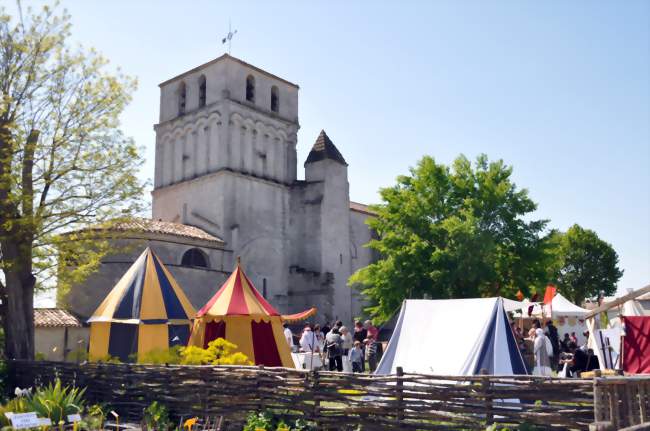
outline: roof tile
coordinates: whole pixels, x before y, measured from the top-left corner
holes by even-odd
[[[34,323],[35,327],[81,327],[83,323],[67,310],[55,308],[34,308]]]

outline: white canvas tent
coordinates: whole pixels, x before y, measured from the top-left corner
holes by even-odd
[[[490,374],[504,375],[527,374],[523,359],[518,349],[505,312],[503,298],[478,298],[474,299],[428,300],[406,300],[403,304],[392,336],[375,374],[394,374],[398,366],[403,368],[404,372],[444,375],[476,375],[484,368]]]
[[[534,306],[531,316],[537,318],[552,319],[558,330],[558,334],[561,340],[565,334],[575,333],[580,345],[587,341],[583,334],[587,329],[585,317],[590,311],[576,305],[559,293],[556,293],[550,305],[545,305],[541,303],[526,303],[522,309],[522,315],[527,316],[527,310],[530,305]]]

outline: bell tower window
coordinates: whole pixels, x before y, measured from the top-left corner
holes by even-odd
[[[271,110],[276,113],[279,112],[279,102],[278,87],[276,86],[272,86],[271,91]]]
[[[186,86],[184,82],[180,82],[182,83],[179,85],[178,94],[178,111],[179,115],[183,115],[185,113],[186,107]]]
[[[205,107],[206,103],[206,79],[204,75],[200,75],[202,76],[199,79],[199,108]]]
[[[250,102],[255,102],[255,80],[253,76],[249,75],[246,80],[246,100]]]

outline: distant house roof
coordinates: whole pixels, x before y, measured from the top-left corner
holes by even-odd
[[[305,163],[306,164],[317,162],[322,160],[329,159],[347,166],[347,163],[339,151],[327,135],[322,129],[310,152]]]
[[[350,210],[354,211],[373,216],[377,216],[377,212],[374,211],[367,205],[351,201],[350,202]]]
[[[109,230],[121,232],[141,232],[155,234],[161,234],[206,241],[223,245],[224,241],[216,236],[212,235],[197,227],[173,222],[143,218],[133,218],[126,221],[116,223],[110,226]],[[105,229],[101,227],[95,227],[92,229],[100,230]]]
[[[81,321],[76,317],[66,310],[55,308],[34,308],[34,323],[35,327],[82,327]]]

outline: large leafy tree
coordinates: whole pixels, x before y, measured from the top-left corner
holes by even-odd
[[[60,232],[78,229],[139,210],[143,188],[136,176],[141,161],[134,143],[120,132],[118,119],[135,87],[135,81],[116,72],[107,71],[107,61],[93,51],[69,47],[70,16],[45,7],[39,12],[27,11],[17,20],[0,7],[0,267],[3,275],[0,279],[0,315],[5,333],[5,354],[12,358],[33,358],[33,293],[39,282],[47,282],[56,264],[57,251],[64,250],[81,270],[98,261],[96,253],[103,247],[87,248],[73,236],[60,236]]]
[[[363,291],[373,304],[367,310],[379,321],[389,318],[406,298],[457,298],[500,295],[514,296],[519,289],[527,293],[529,288],[545,277],[546,243],[540,236],[547,222],[543,220],[530,220],[529,214],[537,208],[525,189],[518,189],[511,179],[512,169],[501,161],[489,162],[485,155],[480,155],[473,165],[465,156],[458,157],[451,167],[436,163],[432,157],[424,157],[408,175],[398,177],[397,184],[380,190],[382,204],[374,206],[377,216],[368,220],[368,224],[379,236],[367,245],[379,253],[380,260],[356,272],[350,279],[352,284],[361,285]]]
[[[565,233],[556,231],[551,234],[549,240],[554,260],[549,267],[550,278],[558,287],[562,294],[579,305],[584,299],[598,297],[601,292],[609,296],[616,292],[618,282],[624,273],[618,266],[619,259],[617,253],[610,244],[604,241],[593,231],[574,224]]]

